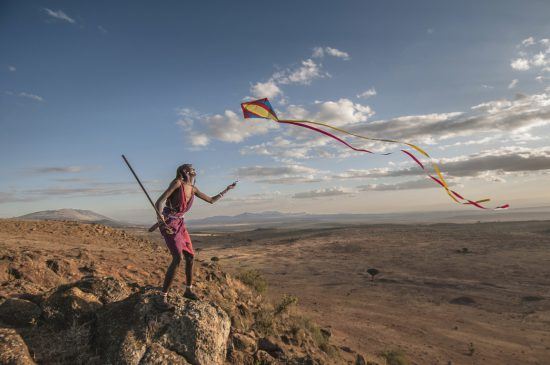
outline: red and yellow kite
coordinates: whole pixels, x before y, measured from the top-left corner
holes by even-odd
[[[389,139],[372,138],[353,133],[345,130],[325,123],[302,120],[282,120],[278,118],[268,99],[264,98],[241,104],[244,118],[254,118],[269,119],[275,122],[285,124],[290,124],[312,130],[332,138],[353,150],[372,154],[375,152],[360,148],[356,148],[341,138],[319,127],[322,127],[336,131],[359,138],[367,140],[405,145],[413,149],[409,151],[403,149],[401,151],[414,161],[419,167],[423,169],[427,176],[442,187],[453,201],[460,204],[472,205],[481,209],[490,209],[480,204],[490,201],[490,199],[472,200],[465,198],[455,191],[451,189],[443,176],[439,167],[425,150],[413,144]],[[420,160],[414,155],[414,151],[429,159],[437,177],[430,174]],[[505,204],[492,209],[504,209],[509,208],[509,204]],[[387,152],[385,155],[391,154]]]

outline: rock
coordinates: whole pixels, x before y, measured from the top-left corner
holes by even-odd
[[[203,302],[189,301],[182,307],[178,306],[173,316],[163,317],[163,323],[168,327],[163,337],[161,342],[166,347],[184,355],[191,364],[223,364],[225,359],[226,351],[226,345],[229,334],[231,324],[228,315],[218,307]]]
[[[350,348],[347,346],[340,346],[340,349],[345,352],[349,353],[353,353],[354,351]]]
[[[47,321],[55,326],[66,328],[76,323],[78,324],[83,323],[93,318],[95,311],[103,305],[96,296],[92,294],[84,292],[75,286],[61,286],[55,291],[47,296],[42,305],[43,316]]]
[[[258,342],[258,348],[267,352],[272,356],[276,358],[279,358],[284,356],[284,351],[273,339],[264,337],[265,338],[261,338]]]
[[[185,300],[181,293],[171,295],[170,299],[175,306],[174,311],[161,312],[154,305],[157,293],[147,289],[141,292],[136,293],[124,300],[109,304],[97,319],[97,332],[102,334],[98,341],[97,346],[103,349],[102,359],[104,363],[111,363],[134,364],[147,357],[148,352],[161,352],[168,356],[168,352],[159,349],[158,345],[171,353],[170,357],[179,356],[190,364],[205,364],[209,365],[224,364],[226,353],[226,347],[229,336],[230,322],[228,315],[217,306],[204,302]]]
[[[93,294],[104,304],[110,303],[124,299],[130,294],[130,290],[126,284],[112,277],[95,277],[87,277],[76,283],[76,286],[85,292]]]
[[[255,352],[257,348],[255,339],[247,335],[243,334],[235,333],[232,337],[234,346],[237,350],[249,352],[253,353]]]
[[[178,354],[167,349],[157,344],[152,344],[147,350],[145,354],[139,363],[139,365],[162,365],[166,364],[183,365],[191,365],[183,357]]]
[[[270,354],[263,350],[258,350],[255,355],[254,358],[257,364],[268,365],[276,364],[276,361]]]
[[[0,305],[0,320],[5,323],[12,326],[19,327],[34,325],[37,321],[41,314],[41,308],[34,303],[27,300],[16,298],[10,298]]]
[[[366,362],[363,356],[359,354],[356,355],[355,365],[366,365]]]
[[[14,329],[0,328],[0,364],[9,365],[30,365],[35,364],[31,356],[25,343],[19,334]]]

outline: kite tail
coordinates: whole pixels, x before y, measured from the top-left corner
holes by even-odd
[[[424,165],[413,153],[405,150],[400,150],[414,161],[426,174],[430,178],[444,188],[446,192],[453,201],[460,204],[471,205],[481,209],[490,209],[480,204],[490,201],[490,199],[483,199],[474,201],[464,197],[450,188],[439,167],[433,160],[429,154],[421,148],[413,144],[394,140],[366,137],[325,123],[302,120],[279,120],[274,120],[279,123],[290,124],[310,129],[334,139],[345,145],[349,148],[355,151],[373,154],[375,153],[366,149],[356,148],[344,140],[322,129],[310,125],[316,125],[321,126],[363,139],[373,141],[399,144],[403,144],[410,147],[429,159],[432,166],[438,177],[435,177],[428,173]],[[497,210],[509,208],[509,204],[505,204],[492,209]],[[387,155],[391,153],[380,154]]]

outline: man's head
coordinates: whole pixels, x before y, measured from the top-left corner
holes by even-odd
[[[187,180],[189,179],[187,178],[192,179],[196,176],[196,172],[192,164],[184,164],[180,166],[179,166],[177,170],[177,178],[181,178],[186,181],[191,182]]]

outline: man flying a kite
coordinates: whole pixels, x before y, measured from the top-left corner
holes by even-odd
[[[162,215],[158,217],[158,226],[169,250],[172,256],[172,260],[167,270],[162,290],[161,297],[157,304],[161,309],[166,310],[172,309],[174,307],[168,302],[167,295],[174,279],[175,273],[183,258],[185,259],[186,285],[184,297],[195,300],[199,298],[192,290],[193,278],[193,268],[194,252],[190,236],[187,230],[184,220],[184,214],[192,207],[194,195],[209,203],[213,204],[221,198],[230,190],[235,188],[237,182],[230,184],[221,192],[215,196],[211,197],[203,193],[195,186],[196,172],[191,164],[185,164],[177,167],[176,177],[170,184],[164,193],[160,196],[155,205],[157,212],[162,212]]]

